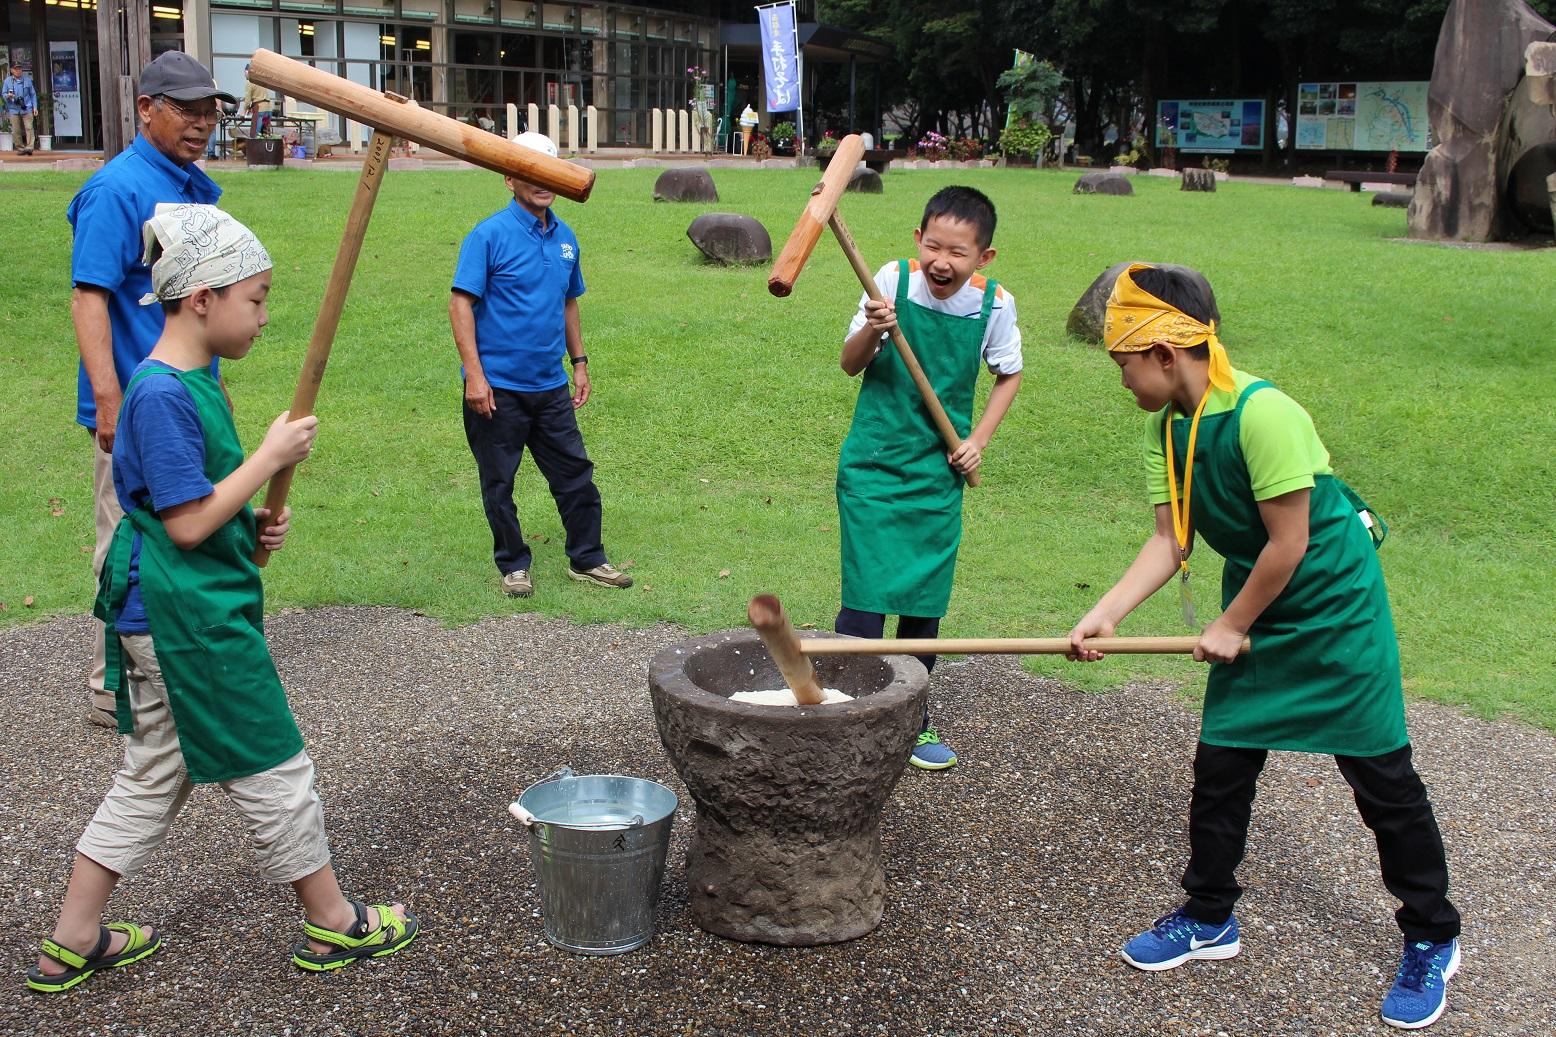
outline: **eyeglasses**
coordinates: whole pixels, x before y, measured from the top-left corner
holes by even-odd
[[[194,124],[203,121],[214,121],[220,117],[220,109],[213,104],[209,107],[195,108],[188,107],[163,95],[158,98],[164,106],[174,111],[187,123]]]

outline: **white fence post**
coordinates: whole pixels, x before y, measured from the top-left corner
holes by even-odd
[[[568,146],[569,150],[574,153],[578,152],[580,139],[578,122],[579,116],[579,108],[575,105],[568,105],[566,111],[566,123]]]
[[[519,134],[518,125],[518,109],[516,104],[511,102],[506,104],[506,137],[510,139]]]
[[[527,104],[527,111],[526,130],[539,133],[541,130],[538,105],[532,102]]]
[[[550,103],[547,108],[547,135],[551,140],[553,145],[560,148],[560,132],[559,128],[560,114],[558,106]]]
[[[650,153],[658,153],[664,149],[664,126],[663,111],[656,107],[651,111],[651,128]]]
[[[595,105],[589,105],[586,109],[587,126],[586,139],[587,151],[593,152],[598,150],[598,111]]]

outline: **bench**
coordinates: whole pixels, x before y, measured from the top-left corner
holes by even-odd
[[[879,174],[884,174],[888,171],[891,160],[895,158],[902,158],[906,156],[906,151],[881,149],[869,149],[863,152],[862,160],[868,168]]]
[[[1382,183],[1413,187],[1418,175],[1413,173],[1357,171],[1351,170],[1333,170],[1324,173],[1324,179],[1339,181],[1348,184],[1350,192],[1359,193],[1363,183]]]

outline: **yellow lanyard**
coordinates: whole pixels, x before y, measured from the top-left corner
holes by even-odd
[[[1185,622],[1192,628],[1196,627],[1193,605],[1188,583],[1189,577],[1188,550],[1190,534],[1190,507],[1193,467],[1198,425],[1213,387],[1208,385],[1192,417],[1187,446],[1187,455],[1185,461],[1183,495],[1181,509],[1178,497],[1170,408],[1166,419],[1165,452],[1172,518],[1179,551],[1180,573],[1180,594]]]

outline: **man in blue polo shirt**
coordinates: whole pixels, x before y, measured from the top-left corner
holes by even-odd
[[[517,178],[504,177],[515,201],[478,224],[463,241],[453,281],[449,311],[454,339],[463,364],[465,432],[478,469],[485,513],[493,534],[494,556],[504,594],[520,598],[532,595],[531,550],[523,535],[513,499],[515,477],[525,447],[549,485],[565,530],[570,578],[598,586],[627,588],[633,580],[609,564],[601,540],[601,500],[574,412],[588,401],[591,390],[577,299],[584,291],[578,241],[571,229],[550,211],[555,193]],[[555,143],[542,134],[530,132],[514,137],[515,142],[556,157]],[[573,368],[572,392],[561,360],[565,352]]]
[[[129,376],[155,345],[163,330],[162,308],[138,305],[151,286],[150,268],[142,262],[142,228],[160,202],[216,203],[222,190],[194,162],[202,157],[218,117],[218,99],[232,104],[234,97],[218,89],[209,72],[195,59],[180,51],[169,51],[144,67],[136,91],[140,131],[130,146],[90,178],[72,199],[66,214],[73,230],[71,313],[81,358],[78,376],[78,421],[95,439],[94,490],[96,530],[94,573],[99,573],[121,513],[114,489],[111,455],[120,402]],[[113,695],[104,691],[103,633],[99,624],[89,682],[89,719],[104,727],[115,727]]]

